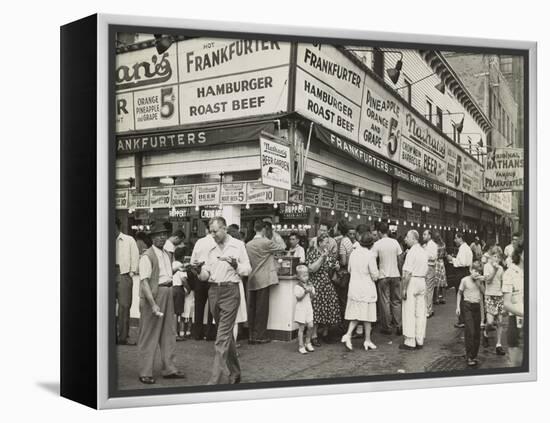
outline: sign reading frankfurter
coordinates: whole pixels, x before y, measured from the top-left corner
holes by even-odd
[[[211,39],[198,38],[178,42],[180,94],[179,101],[182,124],[198,123],[275,113],[287,110],[287,84],[290,54],[290,44],[275,41]]]
[[[298,44],[297,61],[295,109],[302,115],[345,137],[354,140],[358,139],[362,95],[365,72],[356,65],[334,46],[325,45]]]
[[[260,160],[262,183],[266,185],[290,191],[291,189],[291,167],[290,146],[283,144],[284,141],[276,140],[267,133],[263,133],[260,137]]]
[[[485,170],[483,178],[483,182],[484,190],[488,192],[509,191],[523,191],[524,181],[524,154],[523,149],[515,148],[495,148],[488,153],[485,162]]]

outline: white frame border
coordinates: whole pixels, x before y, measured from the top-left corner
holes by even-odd
[[[537,379],[537,274],[536,267],[537,185],[536,181],[537,167],[536,141],[537,115],[536,71],[537,67],[537,42],[397,33],[259,24],[135,16],[97,14],[97,23],[97,190],[97,272],[98,276],[97,295],[97,405],[99,409],[258,399],[380,391],[534,381]],[[108,344],[108,245],[109,239],[107,231],[109,217],[108,202],[108,115],[108,76],[109,68],[108,25],[147,26],[219,31],[227,31],[330,38],[362,39],[376,41],[406,42],[451,45],[473,47],[523,49],[529,51],[529,87],[529,204],[529,273],[530,277],[529,304],[530,315],[529,338],[530,343],[529,354],[530,372],[518,373],[494,375],[460,376],[455,377],[339,384],[213,392],[151,395],[108,398],[109,349]]]

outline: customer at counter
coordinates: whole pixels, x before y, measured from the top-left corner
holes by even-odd
[[[252,270],[249,275],[247,288],[249,292],[248,299],[249,344],[261,344],[271,342],[267,335],[267,325],[269,313],[269,302],[270,286],[278,284],[277,269],[275,263],[274,254],[280,252],[284,251],[285,247],[283,247],[267,236],[271,224],[257,220],[254,225],[254,229],[256,234],[254,238],[246,244],[246,250],[248,254]]]
[[[301,264],[305,263],[306,258],[305,257],[305,252],[304,248],[300,245],[299,240],[300,242],[299,236],[297,232],[292,232],[289,236],[289,243],[290,247],[288,251],[288,256],[299,257],[299,263]]]
[[[329,236],[329,228],[327,224],[321,223],[318,228],[317,237],[312,238],[309,244],[309,248],[317,248],[318,240],[321,235],[327,235],[328,239],[328,251],[334,259],[338,259],[338,245],[335,239]]]

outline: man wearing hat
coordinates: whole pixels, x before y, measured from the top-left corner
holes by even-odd
[[[156,350],[160,347],[162,366],[162,374],[164,378],[184,378],[184,374],[178,371],[175,365],[175,349],[176,343],[175,320],[172,287],[172,269],[170,257],[167,252],[163,250],[168,234],[167,228],[160,223],[155,223],[149,232],[153,245],[143,253],[139,263],[140,289],[140,316],[138,346],[139,358],[139,380],[145,384],[154,384],[153,367]]]
[[[473,261],[480,261],[483,254],[481,241],[479,237],[480,236],[476,236],[470,246],[471,249],[473,254]]]

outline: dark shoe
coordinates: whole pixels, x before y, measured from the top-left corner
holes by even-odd
[[[259,339],[255,341],[257,345],[258,344],[263,344],[270,343],[271,341],[271,339]]]
[[[467,365],[470,367],[474,367],[477,366],[478,363],[477,360],[472,359],[468,359],[467,361]]]
[[[139,377],[139,381],[144,384],[155,384],[156,382],[154,378],[152,377]]]
[[[137,345],[137,343],[132,341],[121,341],[116,343],[118,344],[116,345],[120,345],[133,346]]]
[[[239,376],[237,376],[232,383],[235,384],[239,384],[241,381],[241,377]]]
[[[427,317],[428,319],[434,316],[435,314],[436,313],[432,311],[431,313],[427,315]]]
[[[166,379],[183,379],[185,378],[185,374],[182,372],[178,372],[167,375],[164,375],[163,378]]]
[[[321,343],[318,339],[319,338],[312,338],[311,342],[314,347],[321,347],[322,344]]]
[[[403,350],[412,351],[416,350],[416,347],[412,347],[405,344],[400,344],[399,347],[399,349]]]
[[[386,335],[391,335],[393,334],[391,330],[392,329],[382,329],[381,328],[380,333]]]
[[[402,329],[401,327],[397,327],[395,330],[395,335],[400,336],[402,336],[403,332],[402,333]]]
[[[496,349],[496,353],[497,355],[501,355],[502,356],[506,354],[502,346],[497,346]]]
[[[178,342],[185,341],[186,339],[185,337],[181,336],[176,336],[176,342]]]
[[[464,323],[455,323],[454,326],[456,328],[464,328],[465,324],[464,326]]]
[[[421,344],[417,344],[415,348],[416,350],[420,350],[423,349],[423,345]]]
[[[483,335],[483,339],[482,344],[484,348],[488,348],[489,346],[489,340],[488,336]]]

